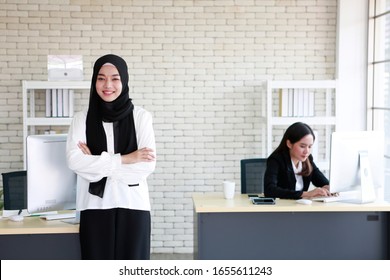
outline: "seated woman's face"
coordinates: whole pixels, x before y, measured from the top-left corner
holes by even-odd
[[[313,137],[310,133],[302,138],[297,142],[293,144],[288,140],[287,141],[287,145],[290,150],[290,156],[294,163],[298,163],[298,161],[304,162],[309,156],[311,153],[311,151],[314,141]]]
[[[103,65],[100,69],[97,77],[96,84],[96,90],[101,99],[107,102],[113,101],[121,94],[122,90],[122,85],[121,78],[117,69],[114,65]]]

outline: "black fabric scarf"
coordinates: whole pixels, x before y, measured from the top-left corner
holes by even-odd
[[[101,155],[102,152],[107,151],[107,142],[105,133],[102,122],[112,122],[114,129],[114,146],[115,153],[119,153],[123,155],[130,153],[138,149],[133,114],[134,106],[129,98],[128,73],[126,62],[121,58],[113,54],[109,54],[99,58],[94,65],[91,85],[89,105],[86,121],[86,135],[87,145],[93,155]],[[121,78],[122,86],[122,91],[118,98],[111,102],[106,102],[101,99],[96,90],[96,80],[101,67],[107,63],[112,63],[117,69]],[[107,177],[105,177],[97,182],[91,182],[89,186],[89,192],[102,198],[104,193]]]

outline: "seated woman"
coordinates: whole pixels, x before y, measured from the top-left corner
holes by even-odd
[[[311,154],[311,150],[314,143],[315,137],[311,128],[306,124],[298,122],[288,127],[279,145],[267,160],[267,165],[264,178],[264,193],[266,197],[275,197],[287,199],[294,199],[309,198],[321,196],[330,196],[329,187],[329,181],[317,167],[314,162]],[[311,182],[316,188],[308,191]]]

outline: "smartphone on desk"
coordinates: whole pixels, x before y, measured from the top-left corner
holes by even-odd
[[[270,197],[257,197],[252,199],[252,203],[255,205],[271,205],[275,204],[275,199]]]

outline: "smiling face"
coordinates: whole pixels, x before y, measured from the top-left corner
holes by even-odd
[[[110,64],[106,64],[101,67],[97,76],[96,85],[96,90],[101,99],[107,102],[111,102],[115,100],[121,94],[122,90],[122,85],[121,78],[117,69],[114,65]]]
[[[297,165],[299,161],[303,162],[308,158],[311,153],[312,145],[313,147],[314,139],[313,137],[310,133],[302,138],[297,142],[296,141],[293,145],[288,139],[287,141],[287,145],[289,149],[290,155],[291,158],[295,165]]]

